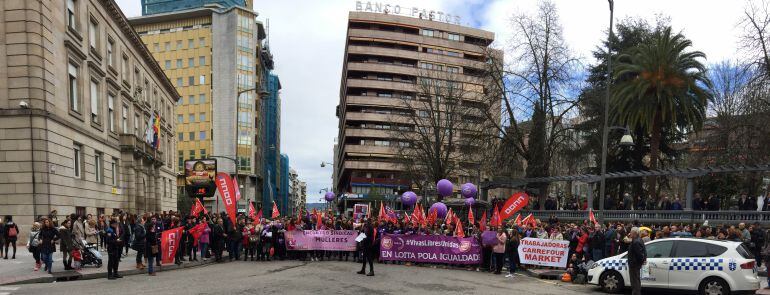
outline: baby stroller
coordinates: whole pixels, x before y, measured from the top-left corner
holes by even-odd
[[[90,265],[100,268],[103,264],[102,257],[101,253],[96,249],[96,245],[87,243],[86,240],[82,240],[80,244],[82,251],[82,257],[81,266],[85,266]]]

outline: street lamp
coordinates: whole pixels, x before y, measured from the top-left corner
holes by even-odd
[[[327,166],[325,165],[333,166],[333,163],[329,163],[329,162],[322,161],[320,165],[320,167],[324,168],[325,167]]]

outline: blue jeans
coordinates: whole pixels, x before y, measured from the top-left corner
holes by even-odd
[[[52,271],[53,253],[49,252],[42,252],[40,253],[42,261],[45,265],[45,266],[49,273],[50,272]]]
[[[148,273],[154,273],[154,268],[155,264],[154,263],[155,255],[150,255],[147,257],[148,263]]]
[[[208,248],[208,243],[199,243],[200,253],[201,259],[205,259],[205,255]]]
[[[509,268],[509,274],[514,274],[516,271],[516,262],[514,258],[514,255],[510,255],[508,256]]]

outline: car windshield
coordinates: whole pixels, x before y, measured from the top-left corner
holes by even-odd
[[[737,248],[736,249],[737,251],[743,258],[748,259],[754,259],[754,257],[749,253],[751,253],[747,247],[743,244],[739,244]]]

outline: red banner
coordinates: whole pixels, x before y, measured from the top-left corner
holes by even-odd
[[[229,174],[222,172],[218,172],[216,176],[216,183],[219,194],[226,209],[228,216],[232,222],[233,227],[236,223],[236,202],[234,192],[233,183]]]
[[[256,222],[258,221],[256,214],[256,211],[253,205],[253,203],[249,202],[249,211],[248,213],[250,218]]]
[[[496,204],[492,216],[490,220],[490,225],[498,227],[502,225],[502,218],[500,218],[500,213],[497,205]]]
[[[194,246],[197,246],[201,235],[202,235],[204,230],[206,229],[207,225],[206,223],[201,223],[193,227],[188,231],[191,236],[192,234],[193,238]]]
[[[179,247],[182,242],[182,232],[185,227],[178,227],[173,229],[167,230],[162,232],[161,243],[162,263],[165,264],[174,262],[174,258],[177,251]]]
[[[473,213],[472,207],[469,207],[468,216],[468,220],[471,225],[474,224],[475,224],[475,219]]]
[[[504,204],[500,213],[500,217],[502,221],[512,216],[527,205],[529,197],[526,193],[522,192],[517,192],[512,195]]]
[[[196,198],[194,203],[191,209],[190,214],[196,217],[202,212],[205,214],[208,214],[208,212],[200,201],[200,199]]]
[[[481,231],[485,231],[486,230],[487,216],[486,208],[483,213],[482,217],[479,223],[479,228]]]
[[[237,181],[237,178],[233,178],[232,180],[233,186],[235,193],[235,200],[238,201],[241,199],[241,195],[239,185]]]
[[[271,218],[274,219],[275,219],[280,216],[280,212],[279,211],[276,203],[274,201],[272,212]]]
[[[589,208],[589,221],[593,223],[593,225],[597,225],[599,224],[595,217],[594,212],[593,214],[592,208]]]

